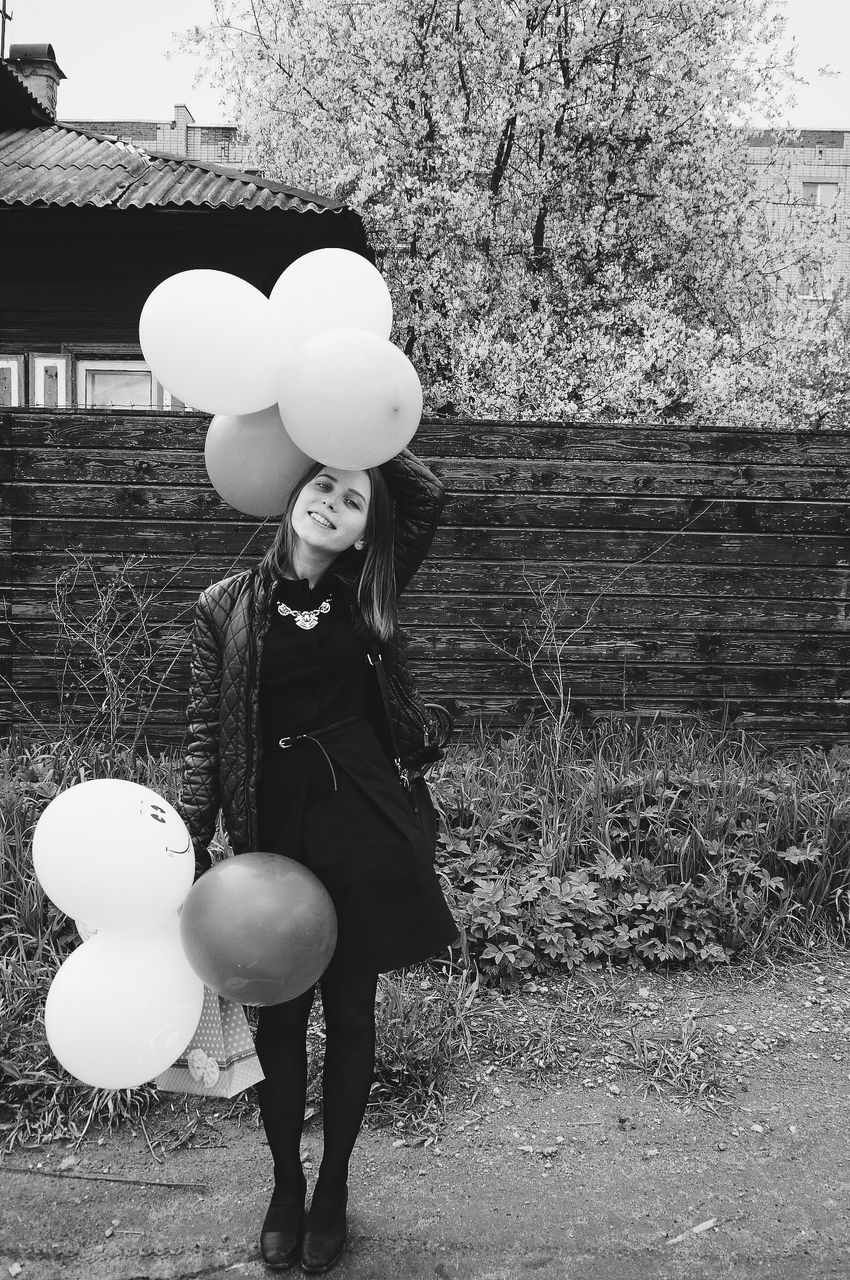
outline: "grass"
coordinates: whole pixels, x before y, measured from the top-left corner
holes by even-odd
[[[438,971],[419,966],[380,977],[376,1009],[376,1067],[369,1107],[370,1118],[379,1123],[426,1128],[444,1122],[447,1093],[472,1062],[473,1040],[471,1013],[476,1005],[480,981],[473,969],[448,964]]]
[[[443,764],[436,783],[443,818],[442,869],[483,967],[504,977],[556,963],[572,968],[613,959],[623,962],[725,961],[775,957],[798,946],[824,920],[850,937],[850,764],[846,753],[800,748],[777,755],[744,735],[687,722],[636,724],[620,721],[587,729],[572,723],[555,735],[551,721],[468,746]]]
[[[850,773],[845,755],[804,749],[774,755],[739,733],[713,731],[700,724],[604,725],[590,731],[567,721],[555,742],[546,723],[455,747],[433,777],[441,830],[437,869],[469,944],[469,964],[455,958],[381,977],[377,1010],[378,1056],[369,1119],[434,1139],[453,1090],[476,1091],[480,1064],[489,1062],[536,1080],[575,1071],[636,1072],[648,1087],[693,1105],[722,1105],[727,1084],[713,1047],[688,1020],[661,1037],[629,1015],[626,996],[639,973],[776,963],[827,940],[844,948],[850,938]],[[0,1134],[6,1148],[59,1136],[79,1140],[89,1127],[139,1121],[165,1104],[153,1087],[112,1092],[92,1089],[71,1079],[51,1056],[43,1028],[43,1003],[55,971],[79,941],[75,928],[44,896],[31,868],[31,835],[40,814],[56,793],[81,780],[108,776],[132,779],[174,801],[181,762],[173,752],[156,755],[67,733],[60,741],[19,734],[0,743],[0,802],[3,846],[0,864],[0,1070],[3,1076]],[[310,1098],[318,1101],[321,1024],[318,1014],[311,1025]],[[563,998],[535,1001],[534,983],[560,982]],[[253,1110],[248,1098],[216,1104],[221,1111]],[[228,853],[220,835],[215,850]]]

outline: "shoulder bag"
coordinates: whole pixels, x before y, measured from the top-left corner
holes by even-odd
[[[432,765],[443,758],[453,727],[453,720],[447,709],[439,704],[421,702],[412,688],[386,669],[380,650],[376,649],[369,653],[369,660],[375,671],[386,717],[395,764],[409,803],[433,859],[436,851],[437,835],[436,814],[425,774]]]

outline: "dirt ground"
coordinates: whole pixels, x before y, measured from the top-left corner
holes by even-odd
[[[348,1247],[334,1274],[342,1280],[463,1280],[699,1280],[710,1277],[846,1280],[850,1277],[850,953],[835,950],[763,973],[619,978],[615,1001],[601,978],[594,1030],[567,1050],[567,1068],[557,1076],[538,1068],[525,1050],[512,1066],[505,1052],[483,1054],[451,1097],[445,1123],[435,1136],[370,1125],[361,1134],[352,1163]],[[175,1099],[145,1122],[147,1127],[86,1135],[78,1148],[65,1142],[14,1151],[0,1163],[0,1280],[175,1280],[179,1277],[263,1277],[257,1237],[270,1193],[270,1162],[262,1133],[251,1119],[222,1119],[222,1102]],[[481,1002],[486,1015],[520,1045],[576,996],[576,985],[539,981],[512,995]],[[305,1128],[304,1150],[310,1184],[322,1153],[320,1121]]]

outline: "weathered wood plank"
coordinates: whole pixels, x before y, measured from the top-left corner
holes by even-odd
[[[531,566],[537,561],[635,561],[652,556],[652,563],[731,565],[817,565],[832,567],[850,563],[850,549],[847,536],[787,534],[746,534],[691,531],[673,534],[652,531],[512,529],[476,529],[444,526],[438,529],[428,559],[493,562],[510,561]],[[272,540],[277,522],[246,521],[227,525],[204,521],[101,520],[90,516],[71,520],[57,514],[33,519],[21,515],[15,518],[15,558],[36,555],[136,556],[157,557],[167,546],[169,559],[179,563],[196,556],[195,563],[211,565],[210,582],[256,563]]]
[[[646,426],[630,423],[530,422],[424,419],[412,443],[413,451],[427,460],[442,458],[505,458],[570,461],[698,462],[770,463],[788,466],[846,466],[850,435],[846,430],[799,429],[795,430],[753,429],[708,430],[683,424]],[[100,441],[118,449],[172,449],[202,452],[210,416],[71,410],[47,412],[18,409],[0,414],[0,443],[13,439],[20,448],[54,448],[97,447]]]
[[[591,615],[596,627],[633,627],[640,629],[659,627],[671,631],[701,629],[718,630],[745,630],[844,631],[848,623],[847,601],[815,601],[726,599],[708,600],[689,598],[686,603],[679,597],[658,594],[652,597],[616,596],[612,593],[604,595],[593,607]],[[513,597],[478,597],[468,595],[451,596],[451,608],[455,622],[467,625],[515,625],[530,614],[527,605]],[[438,621],[431,598],[411,591],[405,598],[403,616],[408,626],[431,625]],[[572,616],[565,619],[566,625],[578,626],[584,622],[588,612],[579,605]]]
[[[454,494],[450,495],[445,508],[446,524],[522,528],[577,528],[660,529],[673,532],[698,522],[703,531],[847,535],[850,504],[838,502],[785,502],[665,497],[548,495],[544,500],[527,494]],[[193,486],[130,485],[116,486],[76,484],[57,485],[33,484],[18,478],[9,495],[12,515],[35,517],[78,516],[95,509],[103,519],[201,519],[244,524],[244,518],[223,502],[209,484]]]
[[[738,564],[726,566],[680,564],[672,572],[670,566],[653,560],[643,564],[578,562],[566,564],[549,561],[525,566],[504,562],[464,562],[427,559],[409,589],[418,593],[491,593],[527,596],[555,582],[566,597],[594,595],[610,588],[618,594],[653,595],[662,590],[667,594],[685,597],[746,595],[751,598],[782,598],[843,599],[850,595],[850,566],[837,568],[757,566]],[[132,570],[132,581],[155,593],[167,589],[169,600],[198,594],[218,578],[213,568],[184,563],[176,566],[144,562]],[[18,589],[31,591],[34,599],[52,588],[51,583],[70,567],[68,556],[54,556],[48,566],[44,557],[15,556],[12,581]],[[117,557],[91,562],[99,578],[105,578],[118,569]],[[82,588],[91,578],[86,568],[78,579]]]
[[[566,651],[567,669],[591,659],[606,659],[617,664],[678,664],[688,668],[704,662],[727,665],[730,669],[745,668],[750,664],[783,665],[805,668],[810,665],[822,669],[833,667],[840,669],[850,664],[850,634],[780,633],[693,632],[643,633],[589,628],[574,635]],[[495,644],[512,654],[516,652],[517,635],[515,631],[491,629],[489,643],[476,632],[446,627],[423,628],[412,633],[409,646],[412,662],[419,663],[437,660],[448,664],[452,659],[488,661]]]
[[[427,560],[418,573],[411,588],[421,593],[448,591],[470,593],[528,594],[530,586],[542,592],[552,583],[558,584],[549,597],[562,590],[568,596],[592,595],[610,589],[619,594],[654,595],[660,591],[685,598],[743,595],[753,598],[775,597],[823,599],[845,599],[850,593],[850,566],[825,569],[812,566],[787,567],[740,564],[718,566],[680,563],[675,566],[653,561],[637,565],[632,562],[546,562],[523,566],[505,562],[466,564],[466,562]]]
[[[643,596],[618,595],[612,592],[599,597],[576,598],[575,609],[566,613],[562,627],[568,631],[583,623],[589,612],[595,628],[647,630],[661,626],[666,631],[716,630],[772,630],[842,632],[848,625],[848,603],[845,599],[801,600],[775,598],[684,598],[660,593]],[[431,593],[411,590],[402,598],[400,614],[404,625],[411,627],[442,626],[449,616],[455,626],[506,629],[520,628],[524,619],[534,620],[537,613],[529,597],[444,592],[437,604]],[[44,589],[40,600],[34,600],[29,591],[11,593],[16,619],[49,617],[48,590]],[[181,596],[172,605],[187,614],[195,604]],[[175,616],[165,604],[163,611],[165,619]]]
[[[545,425],[504,423],[497,425],[440,423],[433,426],[423,423],[412,443],[413,451],[428,459],[531,459],[556,462],[600,462],[669,463],[754,465],[759,464],[794,467],[847,465],[847,452],[850,440],[846,431],[823,433],[816,431],[695,431],[685,427],[667,432],[665,428],[610,424],[605,425],[551,424]]]
[[[752,500],[782,500],[850,501],[850,465],[796,467],[753,464],[689,464],[655,460],[638,462],[622,457],[605,461],[578,461],[571,458],[554,461],[483,459],[432,460],[432,468],[450,494],[506,492],[528,495],[570,494],[586,496],[657,495],[708,498],[745,497]],[[119,486],[153,484],[169,487],[209,485],[202,451],[99,448],[75,449],[24,449],[16,448],[17,472],[35,484],[98,484]],[[0,450],[0,469],[4,461]]]
[[[484,529],[457,526],[438,528],[429,557],[491,562],[509,560],[531,565],[538,561],[635,561],[651,556],[656,563],[733,565],[744,563],[755,565],[805,564],[831,566],[850,561],[850,549],[846,535],[824,537],[820,532],[806,537],[798,532],[741,534],[724,530],[709,532],[691,529],[683,533],[610,529],[593,530],[529,529]]]
[[[749,464],[686,464],[656,459],[640,463],[622,457],[601,462],[566,459],[546,462],[532,461],[432,460],[431,467],[451,496],[498,491],[527,495],[571,495],[617,497],[630,495],[728,499],[740,497],[755,501],[776,500],[850,501],[850,471],[846,465],[830,467],[798,467]]]
[[[733,667],[755,664],[850,668],[850,632],[830,633],[798,632],[660,632],[618,631],[590,626],[576,633],[569,645],[566,658],[570,664],[596,658],[616,662],[694,665],[705,662]],[[515,653],[518,631],[496,626],[488,629],[488,641],[475,629],[440,624],[419,628],[409,636],[409,650],[413,664],[435,660],[488,661],[495,655],[494,644]],[[27,619],[19,628],[22,651],[29,649],[42,654],[53,654],[58,633],[54,619],[46,615]],[[189,634],[188,612],[170,633],[171,613],[152,625],[157,627],[157,643],[166,654],[174,654]]]
[[[100,520],[89,514],[83,519],[68,519],[57,514],[54,519],[15,516],[14,545],[15,556],[38,552],[60,553],[65,552],[81,555],[105,553],[116,557],[154,554],[167,545],[170,554],[179,557],[196,555],[214,556],[218,567],[213,581],[257,561],[273,540],[276,524],[247,520],[229,525],[193,520],[168,522],[152,520]]]
[[[639,530],[650,528],[673,533],[697,524],[702,530],[738,533],[782,533],[847,535],[850,505],[838,502],[761,502],[741,498],[736,500],[664,497],[552,495],[543,500],[523,494],[494,494],[468,495],[455,493],[449,496],[445,510],[446,524],[524,528],[528,527]]]
[[[766,697],[793,703],[798,699],[847,700],[850,709],[850,670],[840,667],[769,665],[736,666],[705,664],[685,668],[680,665],[610,662],[588,659],[566,664],[565,683],[575,697],[583,701],[643,697],[660,706],[690,698],[720,703],[723,699],[748,700]],[[529,672],[517,663],[492,655],[486,660],[454,660],[450,682],[431,661],[418,664],[417,674],[424,687],[461,688],[469,695],[484,696],[496,688],[505,693],[533,694],[534,686]],[[65,669],[63,658],[52,659],[48,654],[17,653],[14,659],[14,683],[21,696],[42,687],[47,673]],[[168,684],[173,688],[185,688],[188,675],[189,650],[188,645],[171,668]],[[153,668],[161,679],[176,654],[171,647],[164,644]],[[69,680],[76,682],[74,664],[69,669]]]

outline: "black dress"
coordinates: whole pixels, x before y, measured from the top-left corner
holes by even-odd
[[[278,581],[269,597],[270,618],[260,671],[259,710],[263,749],[258,798],[259,848],[285,855],[307,866],[326,886],[337,912],[338,938],[334,959],[380,972],[420,962],[447,948],[459,934],[444,897],[431,858],[393,766],[367,717],[369,671],[364,642],[353,626],[345,586],[328,576],[311,589],[306,579]],[[277,609],[280,602],[299,612],[318,610],[329,599],[329,609],[316,615],[316,625],[305,629]],[[281,748],[279,739],[320,730],[317,736]]]

